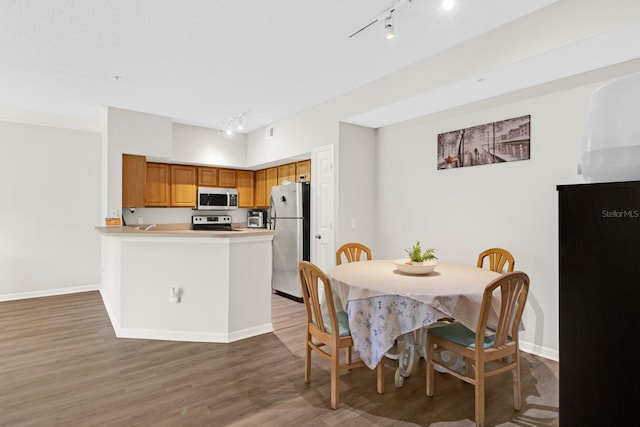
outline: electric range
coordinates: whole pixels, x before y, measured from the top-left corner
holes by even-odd
[[[209,230],[228,231],[232,231],[232,221],[230,215],[192,215],[192,230]]]

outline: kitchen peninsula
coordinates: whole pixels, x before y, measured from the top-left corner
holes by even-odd
[[[272,331],[271,316],[271,299],[272,241],[275,231],[246,229],[227,231],[191,230],[188,225],[157,225],[137,227],[123,226],[95,227],[101,235],[102,254],[101,279],[101,295],[117,337],[185,341],[220,342],[226,343]]]

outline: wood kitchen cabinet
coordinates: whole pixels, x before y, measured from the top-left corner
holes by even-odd
[[[168,164],[154,163],[147,163],[146,168],[145,199],[145,207],[170,207],[170,169]]]
[[[285,180],[292,182],[298,182],[300,175],[305,175],[305,182],[311,182],[311,160],[290,163],[257,171],[239,170],[224,168],[157,163],[147,163],[145,156],[122,154],[122,207],[188,207],[195,208],[197,204],[197,187],[212,187],[237,188],[239,192],[239,208],[247,208],[256,207],[265,208],[269,207],[272,187],[281,184]]]
[[[311,180],[311,160],[307,160],[303,161],[300,161],[296,163],[296,181],[302,181],[299,176],[304,175],[305,177],[304,182],[310,182]]]
[[[256,207],[263,207],[267,206],[267,198],[266,175],[266,169],[262,169],[255,172],[254,181],[254,199]]]
[[[246,170],[237,170],[236,173],[237,186],[239,195],[238,208],[247,208],[254,207],[254,172]]]
[[[236,170],[230,169],[218,169],[218,187],[229,188],[237,188]]]
[[[171,179],[170,187],[171,191],[171,207],[196,207],[196,167],[192,166],[178,165],[170,165]]]
[[[145,207],[145,189],[146,167],[146,157],[137,155],[122,154],[122,207]]]
[[[278,185],[278,177],[277,173],[278,171],[276,167],[266,169],[266,206],[269,207],[270,205],[270,201],[271,197],[272,187]]]
[[[296,163],[290,163],[288,164],[280,165],[277,169],[277,182],[279,186],[285,180],[291,182],[297,182],[296,175]]]
[[[254,196],[255,206],[259,208],[265,208],[270,206],[270,200],[272,187],[278,184],[278,168],[276,167],[259,170],[255,172],[255,192]]]
[[[203,187],[218,187],[218,168],[208,167],[198,167],[197,170],[198,176],[197,181],[197,185]]]

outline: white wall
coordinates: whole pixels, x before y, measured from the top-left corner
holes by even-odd
[[[240,208],[226,211],[200,211],[189,208],[136,208],[132,213],[129,209],[125,208],[123,212],[123,217],[126,225],[135,225],[139,224],[139,219],[144,224],[190,224],[192,220],[192,215],[231,215],[234,225],[243,226],[247,221],[247,213],[249,209]]]
[[[337,199],[336,210],[336,249],[346,242],[357,241],[371,247],[374,243],[373,238],[376,233],[376,188],[375,183],[377,179],[376,162],[376,131],[373,129],[344,123],[340,123],[340,141],[336,164],[336,181],[341,184],[335,188]]]
[[[104,193],[103,207],[108,209],[102,213],[105,217],[111,214],[111,210],[117,210],[117,215],[121,216],[122,196],[122,153],[149,156],[161,158],[169,158],[172,154],[172,120],[165,117],[111,107],[107,107],[106,139],[102,142],[107,145],[103,149],[108,154],[106,159],[101,166],[107,169],[106,193]]]
[[[13,299],[78,291],[97,288],[100,282],[100,238],[94,227],[104,222],[100,204],[101,172],[101,138],[99,133],[0,121],[0,193],[3,197],[0,212],[0,300]]]
[[[525,316],[525,330],[521,337],[524,348],[554,359],[558,358],[558,237],[557,185],[584,182],[575,169],[580,157],[590,95],[598,84],[591,84],[548,95],[491,107],[480,105],[460,111],[453,110],[445,114],[424,117],[384,128],[379,130],[378,174],[379,178],[378,228],[375,250],[382,257],[396,258],[405,256],[403,250],[419,239],[423,247],[435,247],[440,261],[475,264],[479,252],[490,247],[504,247],[514,254],[517,269],[525,271],[531,277],[531,289]],[[531,160],[437,171],[437,134],[527,114],[531,115]]]
[[[246,134],[235,134],[228,136],[218,130],[174,123],[172,140],[173,154],[168,160],[173,163],[195,164],[241,168],[246,167]]]

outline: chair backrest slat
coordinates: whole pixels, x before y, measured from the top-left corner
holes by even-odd
[[[501,273],[504,271],[505,265],[507,266],[507,272],[513,272],[515,267],[515,260],[511,253],[505,249],[501,248],[490,248],[480,253],[477,262],[477,267],[482,269],[485,259],[488,259],[489,263],[489,269],[493,271]]]
[[[338,324],[333,296],[328,276],[320,269],[315,265],[306,261],[302,261],[299,265],[299,272],[303,298],[306,308],[308,324],[312,324],[322,332],[328,333],[327,327],[338,336],[339,332]],[[331,325],[325,325],[323,315],[320,286],[322,286],[326,308],[325,313],[329,315]]]
[[[360,243],[354,242],[350,242],[341,246],[336,252],[336,264],[338,265],[342,264],[343,260],[343,254],[348,263],[355,262],[362,260],[363,255],[365,255],[367,260],[372,260],[372,254],[370,248]]]
[[[499,347],[504,345],[509,338],[517,342],[519,327],[528,293],[529,285],[529,278],[525,273],[517,271],[505,274],[495,279],[485,287],[478,324],[476,330],[476,345],[482,346],[485,332],[488,326],[494,295],[494,291],[499,288],[500,302],[500,311],[498,314],[493,347]]]

